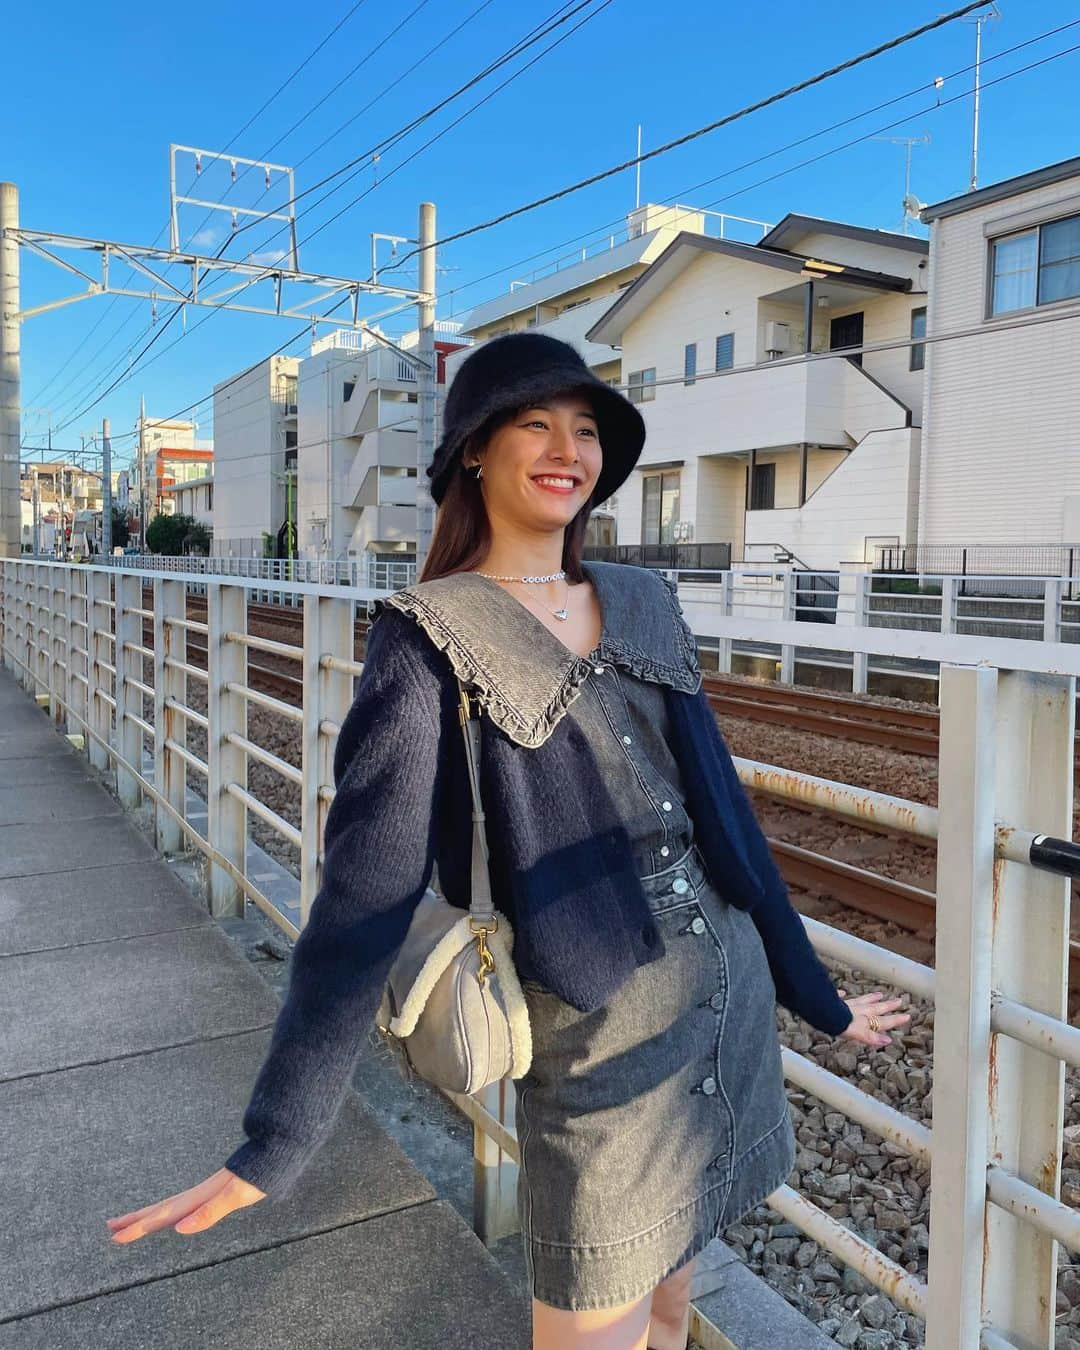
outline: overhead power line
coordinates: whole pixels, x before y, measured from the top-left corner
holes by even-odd
[[[834,77],[960,18],[976,9],[984,7],[982,0],[963,6],[788,87],[651,150],[478,224],[435,241],[434,247],[441,247],[480,232],[577,192],[689,143]],[[413,250],[401,259],[402,264],[415,256],[418,250]]]
[[[482,71],[426,113],[413,120],[404,128],[379,144],[384,145],[393,143],[430,116],[439,109],[484,78],[493,71],[499,68],[515,56],[520,54],[575,14],[586,7],[594,0],[583,0],[571,10],[569,14],[552,22],[546,21],[517,42],[509,51],[490,64]],[[128,365],[126,370],[109,384],[106,388],[83,407],[77,413],[70,415],[57,428],[70,426],[103,400],[111,392],[135,373],[135,369],[142,363],[146,354],[160,339],[171,323],[175,321],[178,314],[182,312],[183,306],[179,305],[149,341]],[[544,55],[551,51],[558,43],[558,41],[547,48],[524,67],[513,75],[511,79],[516,79],[526,70]],[[218,250],[214,257],[220,257],[231,241],[248,226],[243,226],[229,235]],[[505,87],[511,81],[507,80],[486,98],[482,100],[465,114],[466,116],[480,106],[501,89]],[[602,9],[607,7],[614,0],[603,0],[603,4],[586,18],[591,18]],[[193,332],[212,317],[213,311],[193,327],[188,331]],[[271,241],[281,231],[277,231],[260,245],[260,249]],[[579,24],[558,40],[563,41],[575,31]],[[568,6],[564,3],[553,13],[557,15]],[[450,127],[446,128],[440,135],[444,134],[458,123],[452,123]],[[112,366],[113,370],[125,358],[122,358]],[[168,350],[177,343],[173,342],[163,350]],[[181,340],[188,334],[183,334],[177,341]],[[258,217],[254,223],[266,217]],[[108,373],[104,378],[108,379]]]
[[[657,205],[673,204],[712,184],[874,114],[934,87],[937,81],[931,80],[762,154],[695,184],[684,187],[671,194],[655,199]],[[507,272],[517,272],[522,266],[559,250],[605,237],[626,222],[624,214],[586,231],[534,252],[472,280],[451,288],[440,295],[440,300],[456,297],[482,283]],[[1045,31],[983,59],[983,67],[1023,49],[1080,25],[1080,18]],[[948,82],[975,69],[973,62],[951,72],[943,78]],[[472,309],[501,296],[495,295],[473,304]],[[1028,66],[1006,76],[1026,72]],[[921,111],[910,114],[911,118],[923,115]],[[968,97],[971,91],[966,89],[961,97]],[[801,164],[783,171],[795,171]],[[738,189],[735,195],[750,189]]]
[[[318,53],[324,48],[349,20],[369,0],[357,0],[347,12],[262,104],[228,140],[223,148],[226,152],[257,121],[292,83]],[[119,297],[114,296],[90,329],[62,364],[39,390],[38,395],[29,402],[40,403],[40,397],[68,367],[104,321]],[[128,323],[133,315],[128,315],[99,348],[99,355]],[[155,237],[155,244],[161,239],[168,227],[167,221]],[[188,188],[187,196],[197,180],[197,174]],[[209,219],[207,214],[199,228]]]

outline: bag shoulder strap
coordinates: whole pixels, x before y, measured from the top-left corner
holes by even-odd
[[[479,776],[481,742],[479,717],[472,717],[468,692],[460,678],[456,677],[460,695],[459,718],[462,725],[473,805],[473,834],[471,874],[470,915],[477,923],[492,926],[495,921],[490,877],[489,854]]]

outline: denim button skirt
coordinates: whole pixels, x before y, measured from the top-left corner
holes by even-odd
[[[794,1165],[795,1143],[784,1087],[775,1016],[775,990],[760,939],[750,914],[726,902],[710,883],[699,850],[692,845],[664,870],[643,877],[643,887],[665,943],[665,956],[635,971],[604,1008],[583,1014],[534,981],[522,984],[532,1021],[533,1059],[529,1074],[515,1081],[517,1131],[521,1155],[517,1198],[532,1296],[551,1306],[577,1311],[615,1306],[641,1298],[785,1181]]]

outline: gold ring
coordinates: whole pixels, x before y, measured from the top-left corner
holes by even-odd
[[[880,1020],[874,1015],[868,1015],[868,1025],[872,1031],[877,1032],[880,1030]]]

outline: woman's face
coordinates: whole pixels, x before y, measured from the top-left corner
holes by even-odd
[[[564,528],[589,499],[602,468],[602,452],[595,415],[590,401],[583,395],[571,394],[545,400],[542,404],[526,407],[493,433],[478,460],[484,467],[480,481],[485,506],[491,519],[501,518],[536,528]]]

